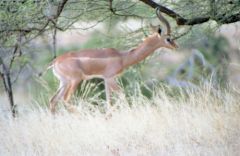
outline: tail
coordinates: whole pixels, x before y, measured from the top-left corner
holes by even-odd
[[[53,65],[54,61],[52,62],[48,65],[46,69],[41,72],[38,73],[37,76],[40,77],[44,75],[47,71],[53,67]]]

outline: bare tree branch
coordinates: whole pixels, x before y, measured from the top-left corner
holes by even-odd
[[[12,87],[10,72],[10,70],[5,64],[3,61],[3,60],[0,56],[0,66],[2,66],[2,72],[0,72],[0,75],[3,81],[4,86],[5,90],[5,91],[7,94],[9,100],[11,111],[13,117],[16,117],[16,113],[17,113],[16,109],[16,105],[15,105],[13,96]]]
[[[237,14],[230,15],[226,17],[226,14],[222,13],[224,14],[219,15],[216,17],[214,16],[196,17],[189,19],[187,19],[183,17],[179,14],[170,9],[155,2],[151,0],[139,0],[153,8],[160,8],[161,12],[162,12],[175,19],[177,24],[180,25],[192,25],[201,24],[206,22],[210,20],[214,20],[221,23],[226,23],[226,24],[230,23],[234,23],[235,22],[240,21],[240,12],[236,13]]]
[[[57,56],[56,51],[56,40],[57,32],[57,28],[55,27],[53,31],[53,58],[54,60]]]
[[[59,6],[58,5],[57,17],[55,18],[58,18],[62,12],[65,6],[68,1],[69,0],[63,0]]]
[[[125,8],[121,9],[117,9],[113,7],[113,0],[109,0],[109,9],[114,15],[128,17],[133,17],[142,19],[144,17],[134,14],[130,13],[132,14],[121,14],[117,12],[121,11],[126,10],[131,8],[135,6],[137,3],[135,3]]]

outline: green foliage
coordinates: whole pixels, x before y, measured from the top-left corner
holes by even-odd
[[[228,72],[229,56],[229,51],[230,47],[229,44],[225,38],[221,36],[208,36],[205,40],[198,45],[198,47],[203,53],[206,58],[216,69],[216,74],[219,82],[225,84],[226,84]]]
[[[109,48],[107,47],[112,48],[110,47],[115,48],[117,49],[122,48],[123,43],[125,42],[123,38],[119,38],[116,36],[105,36],[103,33],[97,32],[95,33],[94,33],[90,40],[85,44],[81,47],[82,49],[97,48]]]
[[[33,3],[33,1],[31,0],[25,0],[24,3],[8,0],[10,1],[1,1],[0,4],[0,36],[9,36],[6,38],[0,38],[0,43],[7,43],[1,46],[10,46],[15,43],[15,41],[17,37],[21,31],[31,31],[31,29],[36,30],[41,29],[42,25],[47,21],[44,17],[43,11],[45,10],[46,5],[46,1],[40,1],[37,3]],[[35,33],[34,31],[33,34]]]
[[[218,83],[222,84],[226,84],[227,79],[228,75],[228,65],[230,60],[229,55],[229,53],[231,49],[229,44],[226,38],[222,36],[218,35],[214,35],[214,26],[216,30],[217,25],[212,23],[209,25],[205,25],[197,26],[187,35],[183,37],[181,41],[183,46],[187,47],[188,48],[198,49],[204,56],[206,60],[207,61],[214,67],[216,71],[215,72]],[[211,72],[207,69],[203,69],[199,62],[197,66],[195,66],[195,73],[197,73],[194,83],[199,83],[199,79],[197,77],[201,76],[208,77],[212,77]],[[186,72],[181,75],[185,78],[187,73]]]

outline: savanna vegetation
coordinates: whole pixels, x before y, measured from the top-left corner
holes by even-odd
[[[163,0],[159,1],[145,0],[37,0],[0,0],[0,121],[0,155],[143,155],[227,155],[234,156],[239,154],[240,140],[240,126],[239,79],[240,25],[240,0],[202,0]],[[74,51],[85,49],[113,47],[123,52],[134,48],[153,32],[150,25],[159,25],[166,32],[165,25],[159,21],[156,15],[156,7],[160,10],[170,23],[172,30],[171,34],[180,47],[174,51],[160,49],[143,61],[126,70],[119,76],[118,83],[121,87],[121,92],[113,96],[113,110],[111,118],[106,118],[104,107],[106,102],[103,81],[97,78],[89,81],[83,81],[71,101],[81,114],[76,115],[67,113],[62,102],[58,106],[58,113],[53,117],[48,109],[49,99],[54,93],[58,86],[58,82],[51,71],[46,71],[47,66],[58,56],[68,51]]]

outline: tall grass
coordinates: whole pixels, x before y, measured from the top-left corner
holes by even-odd
[[[139,94],[126,99],[122,93],[115,100],[114,110],[111,118],[106,119],[105,114],[100,112],[98,106],[91,105],[88,101],[75,98],[74,102],[79,104],[78,109],[81,115],[70,114],[66,112],[64,108],[60,108],[58,115],[52,116],[46,108],[36,107],[29,110],[21,111],[18,118],[12,119],[0,115],[0,155],[7,156],[17,156],[21,155],[28,156],[53,156],[57,155],[96,156],[179,156],[206,156],[238,156],[240,152],[240,94],[238,90],[234,89],[216,90],[211,87],[206,85],[194,91],[180,91],[176,94],[178,98],[170,94],[168,89],[163,87],[159,88],[153,95],[151,100]],[[127,105],[130,101],[131,106]]]

